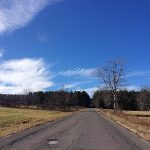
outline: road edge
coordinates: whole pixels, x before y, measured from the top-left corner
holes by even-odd
[[[148,140],[144,139],[130,130],[127,128],[126,127],[126,126],[122,124],[119,122],[118,122],[106,114],[102,111],[99,110],[101,109],[95,109],[95,110],[98,114],[103,116],[107,121],[112,122],[112,123],[117,125],[117,126],[122,128],[123,130],[124,128],[124,132],[125,131],[132,135],[133,138],[134,136],[134,141],[132,138],[131,140],[137,144],[137,146],[141,148],[141,150],[146,150],[142,148],[143,144],[142,146],[142,142],[146,143],[144,144],[147,145],[148,149],[149,150],[150,144],[150,142]],[[141,142],[139,144],[137,140],[136,139],[136,138]]]

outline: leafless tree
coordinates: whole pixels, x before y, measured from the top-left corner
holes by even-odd
[[[124,69],[124,65],[123,61],[119,60],[112,60],[114,61],[110,61],[106,66],[101,68],[96,71],[96,75],[99,79],[103,81],[106,87],[112,92],[113,98],[113,106],[115,110],[118,109],[117,92],[118,91],[120,87],[122,82],[121,83],[123,76]]]
[[[26,106],[29,107],[31,103],[31,97],[30,92],[31,94],[31,89],[24,89],[23,93],[24,91],[24,95],[27,95],[25,96]]]
[[[30,91],[31,92],[33,91],[30,89],[24,89],[23,92],[24,95],[29,95]]]

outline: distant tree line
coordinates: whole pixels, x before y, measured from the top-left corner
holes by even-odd
[[[84,91],[80,92],[82,91],[69,92],[61,90],[62,91],[55,91],[41,92],[43,91],[35,92],[30,92],[26,94],[18,95],[0,94],[0,106],[9,107],[21,108],[24,107],[28,108],[33,106],[40,109],[40,108],[45,109],[55,109],[69,111],[70,107],[73,106],[90,107],[92,106],[98,108],[113,109],[114,107],[114,103],[113,93],[109,90],[99,90],[94,93],[92,100],[91,99],[88,94]],[[118,103],[118,109],[123,110],[150,110],[150,89],[146,88],[145,88],[140,91],[131,91],[123,90],[117,91],[116,96]]]
[[[26,107],[35,106],[38,108],[52,109],[56,109],[69,110],[70,107],[73,106],[89,107],[89,106],[91,103],[91,99],[88,94],[84,91],[67,92],[62,90],[60,91],[55,91],[41,92],[43,91],[37,92],[30,92],[26,94],[20,95],[12,95],[0,94],[0,106],[11,107],[18,107],[16,108],[22,107]]]
[[[146,89],[146,88],[139,91],[133,91],[121,90],[116,93],[117,97],[118,105],[118,109],[123,110],[150,110],[150,89]],[[113,107],[113,95],[111,91],[107,90],[99,90],[94,93],[92,103],[94,106],[95,107],[99,108],[112,109]]]

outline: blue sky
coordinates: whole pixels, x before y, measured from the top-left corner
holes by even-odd
[[[150,1],[146,0],[63,0],[0,0],[0,81],[1,79],[0,90],[1,93],[20,93],[27,89],[34,91],[41,90],[58,90],[63,85],[70,90],[85,90],[90,94],[99,87],[101,86],[101,83],[90,74],[96,69],[103,65],[110,60],[120,58],[125,61],[126,87],[129,89],[137,89],[144,85],[148,86],[150,82],[150,65],[149,60],[150,50],[150,8],[149,10]]]

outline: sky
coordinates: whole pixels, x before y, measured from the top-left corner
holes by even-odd
[[[12,0],[0,0],[0,93],[17,94],[22,93],[26,90],[36,91],[59,90],[62,86],[68,90],[86,90],[90,95],[104,84],[93,76],[92,72],[104,65],[110,60],[117,59],[122,59],[125,63],[125,74],[126,80],[125,87],[129,90],[137,90],[144,86],[149,86],[150,82],[150,63],[149,59],[150,53],[150,1],[148,0]]]

